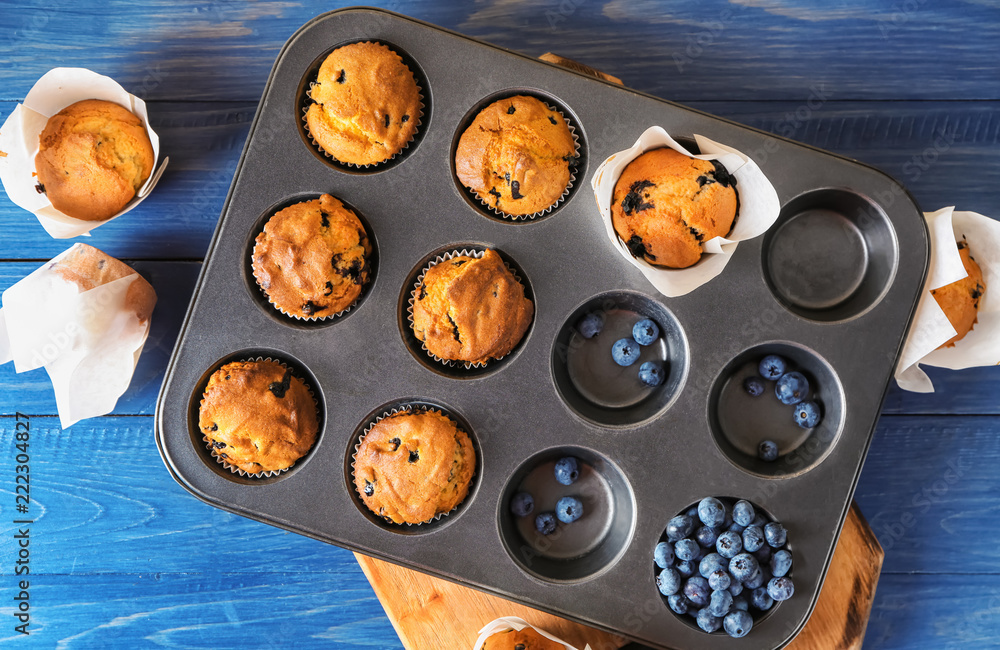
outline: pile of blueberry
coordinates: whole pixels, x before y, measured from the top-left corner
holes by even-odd
[[[821,419],[820,408],[816,401],[806,401],[810,393],[810,385],[808,379],[800,372],[790,371],[788,362],[781,356],[772,354],[764,357],[761,361],[758,368],[760,376],[747,377],[744,381],[744,388],[751,397],[760,397],[765,391],[765,380],[775,381],[774,394],[781,403],[794,406],[793,419],[801,428],[810,429],[818,425]],[[767,462],[776,460],[778,456],[778,447],[774,441],[764,440],[758,445],[758,457]]]
[[[733,638],[744,637],[753,627],[755,616],[761,616],[777,602],[789,599],[794,594],[794,585],[788,575],[792,565],[792,555],[785,547],[788,538],[785,529],[779,522],[770,522],[747,501],[739,500],[730,508],[719,499],[710,497],[669,521],[662,539],[654,548],[654,561],[659,570],[656,583],[672,611],[679,615],[690,615],[704,632],[712,633],[722,629]]]
[[[660,331],[658,326],[652,319],[644,318],[633,325],[633,338],[621,338],[612,345],[612,358],[619,365],[625,367],[631,366],[640,356],[640,346],[650,346],[660,337]],[[640,365],[638,376],[640,381],[646,386],[653,387],[661,385],[665,378],[665,372],[662,364],[656,361],[647,361]],[[597,313],[588,313],[577,323],[577,332],[586,339],[591,339],[599,334],[603,327],[603,320]]]
[[[559,499],[554,512],[549,511],[540,513],[535,517],[535,527],[538,532],[544,535],[549,535],[557,529],[557,521],[567,524],[574,522],[583,515],[583,503],[577,496],[567,496]],[[579,477],[579,461],[573,457],[563,457],[555,463],[554,475],[557,482],[567,486],[573,484]],[[518,517],[527,517],[534,511],[534,497],[528,492],[521,491],[514,494],[511,500],[510,507],[512,513]]]

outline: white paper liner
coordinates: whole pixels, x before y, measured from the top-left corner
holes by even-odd
[[[417,291],[428,271],[441,262],[450,260],[456,257],[465,256],[480,259],[484,256],[485,250],[480,251],[467,249],[445,252],[426,265],[418,276],[410,293],[407,303],[407,318],[411,331],[413,331],[413,309]],[[421,349],[437,362],[449,367],[461,367],[467,369],[476,369],[488,367],[489,363],[498,361],[509,355],[510,353],[497,358],[493,358],[485,362],[474,363],[443,359],[434,354],[426,347],[426,343],[417,339],[421,344]],[[505,266],[517,282],[524,285],[524,281],[510,265],[504,262]]]
[[[435,408],[418,405],[403,405],[382,413],[369,423],[357,440],[354,447],[354,452],[351,457],[351,482],[358,497],[366,508],[354,478],[356,462],[356,456],[364,439],[369,433],[372,428],[382,420],[401,413],[432,413],[442,415],[455,423],[457,427],[467,435],[471,444],[472,438],[470,433],[462,429],[460,424],[447,413]],[[375,516],[393,525],[419,526],[437,521],[443,517],[454,513],[466,501],[464,499],[448,512],[439,513],[430,519],[416,524],[408,522],[397,523],[386,517],[372,511]],[[469,488],[470,493],[476,475],[474,466],[472,477],[470,477]]]
[[[491,205],[484,199],[478,196],[475,191],[467,188],[479,201],[484,208],[504,219],[517,221],[522,220],[532,220],[549,213],[566,200],[576,181],[576,165],[569,165],[570,177],[564,192],[553,204],[537,212],[523,215],[518,215],[507,213]],[[565,114],[557,108],[542,102],[549,110],[556,112],[562,117],[568,128],[574,141],[574,151],[575,159],[579,160],[580,152],[579,139],[574,126],[570,120],[566,118]]]
[[[699,135],[693,136],[702,154],[693,155],[677,142],[660,126],[647,128],[631,148],[611,155],[597,169],[591,183],[609,238],[625,259],[638,268],[659,292],[668,297],[676,297],[687,294],[720,274],[727,265],[739,242],[760,236],[774,224],[780,213],[780,204],[776,191],[757,164],[742,152]],[[621,241],[613,226],[611,212],[614,188],[624,168],[643,152],[662,147],[668,147],[694,159],[719,161],[736,179],[736,189],[739,200],[739,210],[731,230],[725,237],[715,237],[703,243],[703,255],[699,263],[684,269],[671,269],[656,267],[632,256],[625,243]]]
[[[57,239],[70,238],[85,234],[91,230],[132,210],[150,194],[162,175],[170,159],[166,156],[158,169],[159,151],[159,138],[150,126],[145,101],[125,91],[123,87],[112,79],[83,68],[54,68],[41,77],[29,91],[23,104],[18,104],[0,129],[0,150],[6,153],[7,157],[0,157],[0,179],[9,198],[18,206],[33,213],[49,235]],[[50,117],[72,104],[87,99],[95,99],[113,102],[129,110],[142,121],[153,148],[154,162],[150,175],[136,195],[120,212],[103,221],[82,220],[71,217],[55,209],[46,195],[36,190],[35,159],[39,149],[39,138]]]
[[[369,266],[369,277],[361,286],[361,291],[358,296],[352,303],[342,310],[329,315],[306,318],[293,314],[289,313],[284,309],[273,301],[267,291],[262,287],[258,278],[253,274],[254,280],[262,294],[271,306],[285,316],[304,322],[319,322],[338,318],[350,312],[358,303],[364,295],[365,288],[372,279],[371,270]],[[260,243],[255,240],[251,261],[251,270],[253,269],[252,258],[256,255],[257,247]],[[285,207],[309,202],[316,199],[311,199],[293,204]],[[365,228],[365,234],[371,245],[371,237]],[[353,213],[352,209],[345,207]],[[370,263],[370,259],[365,261]]]
[[[924,215],[930,232],[931,244],[930,266],[909,333],[896,368],[895,377],[899,386],[905,390],[924,393],[935,392],[931,379],[919,368],[922,364],[958,370],[978,366],[991,366],[1000,364],[1000,237],[1000,222],[975,212],[955,211],[953,205]],[[967,276],[956,243],[963,238],[967,241],[971,255],[980,267],[986,289],[980,303],[977,320],[970,332],[952,347],[937,349],[957,333],[930,292]]]
[[[547,639],[560,644],[564,646],[565,650],[578,650],[575,647],[540,628],[531,625],[524,620],[518,617],[511,616],[496,619],[487,624],[481,629],[478,637],[473,646],[472,650],[481,650],[487,638],[494,634],[501,633],[511,630],[519,631],[527,627],[531,628]],[[590,650],[591,646],[588,643],[583,650]]]
[[[420,100],[418,107],[419,114],[409,119],[416,120],[414,133],[401,149],[385,160],[363,165],[348,162],[341,160],[323,148],[310,131],[306,115],[312,103],[316,103],[311,96],[311,92],[316,83],[315,79],[309,82],[305,97],[308,102],[301,108],[301,118],[304,130],[313,146],[326,157],[338,163],[356,169],[368,169],[389,163],[408,149],[420,132],[425,107],[423,90],[413,70],[403,60],[403,65],[409,70],[416,86]],[[398,56],[400,54],[381,41],[364,41],[364,43],[372,43],[385,46]]]
[[[110,413],[128,387],[150,329],[151,318],[142,323],[134,310],[127,307],[126,298],[129,287],[141,277],[136,273],[82,292],[78,286],[51,270],[53,265],[84,244],[76,244],[3,292],[0,313],[0,364],[13,360],[18,373],[44,367],[52,382],[61,425],[64,430],[80,420]]]
[[[286,468],[252,473],[229,463],[219,455],[219,451],[212,446],[212,441],[207,435],[203,435],[203,439],[212,457],[227,470],[242,477],[257,478],[264,478],[277,476],[292,469],[298,461],[294,462]],[[283,361],[269,357],[256,357],[227,362],[223,366],[229,363],[240,362],[246,363],[251,362],[275,362],[287,370],[291,370]],[[293,377],[299,378],[303,383],[313,401],[317,414],[317,420],[319,423],[319,405],[311,386],[304,378],[297,376],[293,371]],[[319,436],[319,430],[311,448],[302,456],[304,457],[315,446]],[[199,412],[204,403],[204,394],[199,404]]]

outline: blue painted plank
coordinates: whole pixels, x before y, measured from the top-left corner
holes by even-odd
[[[805,99],[812,84],[825,84],[843,99],[1000,99],[1000,79],[995,73],[995,45],[1000,35],[1000,7],[972,0],[947,3],[912,2],[871,4],[862,0],[846,0],[832,4],[816,0],[788,3],[712,0],[671,4],[658,0],[553,0],[542,3],[484,0],[474,3],[442,3],[431,0],[373,0],[370,4],[388,8],[533,56],[551,50],[622,77],[628,85],[677,100],[724,99]],[[278,49],[298,27],[316,15],[351,3],[242,2],[218,0],[190,6],[159,0],[134,3],[118,0],[81,6],[72,0],[6,2],[0,25],[7,65],[0,72],[1,99],[20,99],[40,75],[56,65],[82,65],[113,76],[144,98],[175,100],[237,99],[257,100]]]

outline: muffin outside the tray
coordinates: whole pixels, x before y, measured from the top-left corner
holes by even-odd
[[[660,148],[643,153],[625,167],[615,185],[611,209],[613,227],[633,256],[655,266],[670,268],[687,268],[700,261],[704,242],[729,233],[738,210],[738,198],[735,187],[736,180],[721,163],[691,158],[670,148]]]
[[[533,317],[533,303],[525,295],[524,287],[514,276],[494,250],[486,250],[480,259],[464,255],[441,261],[428,269],[413,295],[413,330],[416,338],[423,342],[429,352],[440,359],[477,364],[506,356],[522,339]]]
[[[355,453],[353,475],[355,487],[363,502],[372,512],[394,523],[418,524],[425,523],[456,508],[467,496],[476,465],[476,455],[468,435],[446,416],[435,411],[407,412],[394,413],[372,425],[363,438]]]
[[[50,117],[39,139],[39,151],[35,159],[39,191],[44,192],[54,208],[73,218],[92,221],[103,221],[119,213],[136,194],[148,178],[155,162],[152,145],[142,121],[127,109],[112,102],[92,99],[76,102]]]
[[[375,164],[385,161],[402,151],[415,136],[422,110],[420,89],[411,71],[398,54],[380,43],[365,42],[347,45],[334,50],[322,63],[315,83],[307,93],[314,103],[307,109],[306,120],[310,135],[323,150],[341,162],[361,166]]]
[[[560,113],[547,107],[542,101],[530,96],[516,96],[494,102],[481,111],[460,138],[455,155],[456,172],[459,180],[489,206],[509,215],[528,215],[536,213],[556,204],[565,193],[571,178],[570,164],[576,157],[576,144],[569,127]]]
[[[944,343],[939,348],[952,347],[972,329],[977,320],[978,309],[986,289],[981,268],[972,256],[967,242],[961,241],[958,245],[960,255],[967,274],[965,278],[931,291],[931,293],[957,332],[955,336]]]
[[[565,646],[543,636],[531,627],[526,627],[519,631],[513,629],[493,634],[487,638],[483,645],[481,650],[565,650]]]
[[[199,412],[199,428],[216,456],[223,461],[250,474],[283,470],[288,468],[309,451],[316,439],[318,432],[317,406],[305,383],[279,362],[269,360],[231,362],[224,365],[212,374],[205,389]]]
[[[369,259],[372,249],[364,227],[357,216],[334,197],[324,194],[320,198],[292,205],[278,212],[270,218],[257,238],[252,257],[252,266],[255,279],[272,304],[285,313],[304,319],[320,319],[334,315],[354,305],[370,275]]]

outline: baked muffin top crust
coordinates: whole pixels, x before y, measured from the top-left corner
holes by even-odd
[[[965,337],[977,321],[978,310],[986,290],[985,284],[981,268],[972,256],[967,241],[958,242],[959,251],[967,276],[955,282],[931,291],[931,293],[956,331],[956,335],[943,344],[938,348],[953,347],[955,343]]]
[[[564,650],[565,647],[561,644],[544,637],[535,630],[528,626],[519,631],[511,630],[494,634],[487,638],[483,645],[481,650]]]

